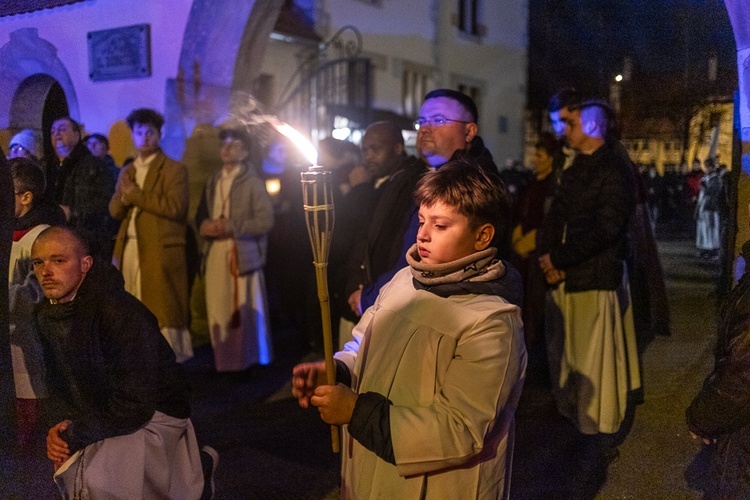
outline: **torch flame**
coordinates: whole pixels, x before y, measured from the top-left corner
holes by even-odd
[[[277,131],[291,140],[294,144],[302,153],[313,166],[317,163],[318,153],[311,143],[300,133],[292,127],[286,123],[279,122],[273,124]]]

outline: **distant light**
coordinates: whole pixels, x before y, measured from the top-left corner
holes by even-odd
[[[272,178],[265,181],[266,190],[270,196],[276,196],[280,191],[281,186],[280,179],[276,178]]]
[[[337,128],[333,130],[331,134],[333,138],[340,140],[345,140],[350,136],[351,132],[352,131],[348,128]]]
[[[623,80],[623,76],[620,74],[618,74],[617,76],[616,74],[615,81],[619,82]]]

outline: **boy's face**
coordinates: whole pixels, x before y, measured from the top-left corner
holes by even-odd
[[[474,230],[470,229],[469,218],[459,213],[453,208],[441,202],[437,202],[432,206],[421,205],[419,209],[419,227],[417,237],[418,250],[422,262],[429,264],[440,264],[450,262],[467,256],[487,247],[492,238],[492,234],[486,242],[482,232],[493,226],[485,224]]]
[[[146,158],[157,151],[159,147],[160,133],[152,124],[148,124],[134,123],[132,130],[132,138],[135,146],[142,158]]]
[[[18,183],[14,181],[14,188],[15,208],[14,212],[16,219],[24,215],[30,211],[33,194],[29,191],[23,191],[22,187]]]

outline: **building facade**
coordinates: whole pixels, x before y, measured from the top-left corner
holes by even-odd
[[[165,151],[189,164],[210,162],[213,128],[230,115],[254,112],[294,116],[292,101],[307,97],[308,129],[300,131],[316,140],[336,132],[357,141],[357,134],[373,119],[394,119],[406,126],[416,117],[424,92],[443,86],[459,89],[475,97],[480,107],[480,131],[492,153],[499,157],[521,155],[526,74],[526,1],[518,0],[495,2],[476,0],[415,0],[407,3],[394,0],[235,0],[228,2],[193,0],[147,3],[127,0],[48,1],[50,7],[26,13],[23,7],[0,9],[0,145],[6,149],[8,139],[22,127],[43,131],[47,143],[50,119],[68,113],[89,131],[108,134],[117,163],[134,152],[123,119],[135,107],[150,107],[162,111],[167,119],[162,143]],[[366,61],[324,81],[316,77],[324,64],[353,59]],[[344,95],[342,102],[329,98]],[[360,106],[366,113],[351,112]],[[357,52],[348,52],[353,42]],[[196,184],[206,175],[196,175]],[[315,120],[324,114],[328,120]]]

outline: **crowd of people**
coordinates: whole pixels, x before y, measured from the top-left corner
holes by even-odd
[[[578,488],[595,479],[617,455],[617,447],[627,432],[626,413],[643,400],[640,355],[655,334],[669,335],[669,314],[650,212],[654,177],[639,175],[620,142],[610,104],[566,88],[550,100],[551,132],[541,134],[535,148],[532,177],[499,170],[479,133],[477,104],[458,91],[439,89],[426,94],[416,122],[418,156],[407,155],[402,131],[389,121],[369,124],[359,146],[329,138],[320,143],[320,163],[331,170],[336,220],[329,261],[332,319],[340,351],[335,355],[336,385],[327,385],[324,362],[301,363],[293,369],[292,391],[302,407],[316,406],[324,422],[343,426],[342,498],[508,497],[515,413],[528,366],[547,371],[557,408],[579,431],[571,459],[579,462]],[[188,175],[185,166],[165,155],[159,145],[164,118],[152,109],[136,109],[127,118],[137,155],[119,169],[109,155],[107,138],[99,133],[86,136],[70,116],[55,120],[50,130],[56,161],[44,160],[39,133],[26,129],[12,138],[9,149],[16,215],[10,282],[13,363],[19,420],[18,447],[29,447],[41,426],[47,434],[47,454],[55,467],[55,481],[63,494],[115,495],[137,491],[164,498],[211,497],[211,474],[219,458],[213,448],[198,446],[190,419],[186,380],[181,363],[192,357],[190,296],[201,286],[216,372],[236,372],[272,362],[274,330],[291,326],[312,343],[321,336],[315,277],[301,202],[299,175],[288,144],[279,135],[264,145],[241,123],[227,122],[219,130],[221,169],[208,177],[193,224],[202,242],[198,279],[191,271]],[[696,191],[700,244],[709,245],[718,222],[710,170]]]

